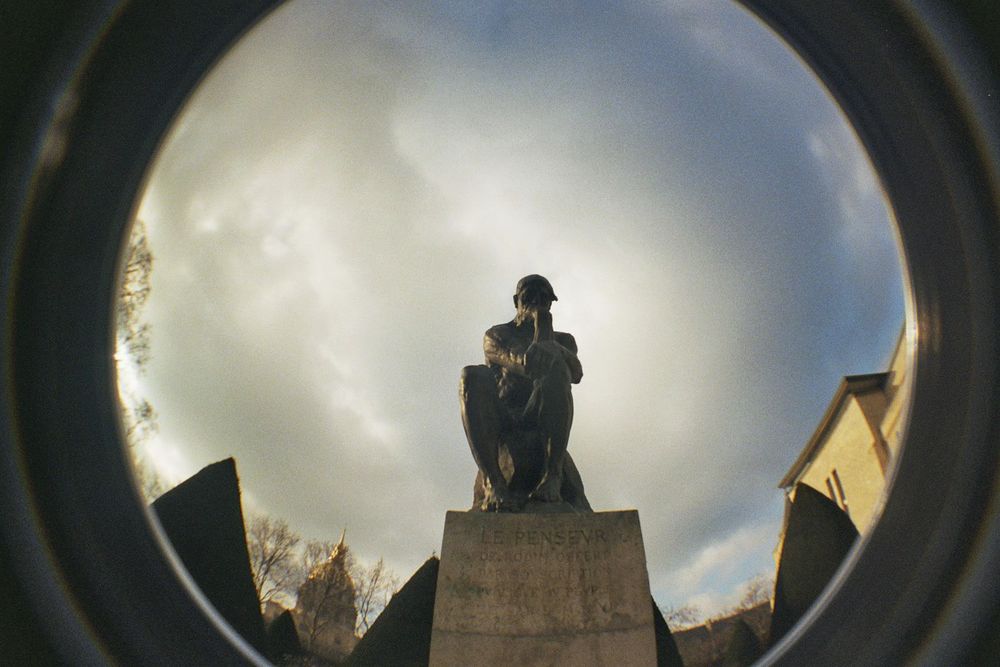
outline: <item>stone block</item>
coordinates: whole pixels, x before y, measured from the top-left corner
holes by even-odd
[[[238,479],[235,461],[229,458],[208,466],[157,499],[152,505],[163,529],[191,577],[222,617],[249,643],[263,653],[267,645],[259,600],[253,581],[245,534]]]
[[[655,665],[657,661],[653,616],[645,557],[637,511],[622,512],[529,514],[447,512],[435,601],[429,664],[436,666],[479,664],[545,665]]]
[[[788,511],[776,576],[773,611],[770,627],[770,646],[774,645],[802,618],[830,581],[851,549],[859,534],[851,520],[835,502],[806,484],[800,482],[796,487],[794,499]]]
[[[358,643],[345,664],[351,667],[423,667],[428,664],[435,593],[439,564],[438,557],[430,557],[395,595]]]
[[[656,646],[657,667],[683,667],[684,664],[676,644],[667,624],[654,599],[650,599],[652,611]]]
[[[286,609],[282,612],[266,626],[266,633],[270,656],[280,663],[287,657],[300,655],[302,650],[295,624],[291,611]]]

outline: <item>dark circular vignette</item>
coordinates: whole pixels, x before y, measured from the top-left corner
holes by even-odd
[[[275,4],[274,0],[210,0],[193,3],[165,3],[154,0],[69,3],[54,1],[7,3],[2,11],[3,47],[3,226],[3,394],[0,507],[4,522],[0,553],[4,591],[14,591],[15,604],[3,611],[2,661],[78,664],[246,664],[262,660],[184,585],[157,538],[138,497],[120,439],[113,351],[112,297],[117,279],[119,248],[127,233],[135,196],[163,134],[191,90],[228,46]]]
[[[905,446],[882,518],[841,569],[842,574],[823,599],[766,659],[780,664],[962,664],[999,653],[997,644],[998,606],[994,583],[1000,571],[1000,501],[998,497],[998,368],[1000,232],[1000,115],[998,111],[998,25],[986,2],[852,2],[802,3],[791,0],[744,0],[744,4],[780,33],[819,75],[849,117],[870,155],[893,208],[909,280],[908,309],[916,321],[912,399]]]
[[[74,5],[45,0],[0,8],[0,121],[2,200],[3,371],[0,462],[0,584],[11,602],[0,606],[0,631],[6,659],[83,664],[242,664],[259,660],[188,592],[154,534],[134,488],[118,431],[112,346],[111,306],[119,249],[148,163],[182,102],[219,55],[274,4],[274,0],[212,0],[175,6],[150,0]],[[1000,499],[998,495],[998,383],[1000,180],[997,104],[998,29],[988,0],[954,2],[741,0],[785,38],[820,75],[847,113],[870,153],[893,205],[910,278],[911,312],[916,318],[915,383],[906,448],[882,519],[822,603],[764,661],[785,664],[962,664],[1000,655],[998,602],[992,588],[1000,569]]]

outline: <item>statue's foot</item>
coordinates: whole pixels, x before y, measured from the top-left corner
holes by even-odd
[[[510,498],[502,500],[495,499],[485,502],[482,509],[487,512],[519,512],[522,508],[522,503]]]
[[[532,492],[529,497],[531,500],[543,502],[562,502],[561,492],[562,480],[560,476],[551,475],[547,473]]]
[[[515,512],[520,511],[523,503],[507,491],[499,493],[495,491],[488,492],[482,503],[482,510],[488,512]]]

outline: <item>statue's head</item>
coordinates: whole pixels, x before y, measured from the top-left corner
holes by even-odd
[[[549,281],[541,275],[531,274],[518,281],[513,299],[519,314],[529,310],[548,310],[552,302],[558,300]]]

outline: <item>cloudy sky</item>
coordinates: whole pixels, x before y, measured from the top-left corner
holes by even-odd
[[[654,596],[663,607],[694,603],[709,613],[735,601],[741,583],[757,573],[771,574],[783,500],[776,484],[809,437],[843,375],[882,370],[903,322],[903,291],[895,240],[881,190],[851,129],[816,79],[770,32],[739,7],[720,0],[619,3],[295,2],[280,8],[237,45],[204,81],[177,121],[152,169],[137,214],[146,222],[156,260],[147,317],[153,328],[153,359],[138,388],[158,410],[160,431],[146,446],[146,455],[170,483],[228,455],[236,457],[247,510],[283,518],[308,538],[335,539],[346,526],[348,541],[363,560],[383,557],[404,579],[440,545],[445,510],[469,507],[475,470],[459,419],[456,382],[462,365],[482,362],[482,333],[511,318],[513,285],[527,272],[547,275],[560,297],[553,309],[556,328],[575,334],[586,376],[575,389],[576,419],[570,445],[595,510],[639,509]]]

